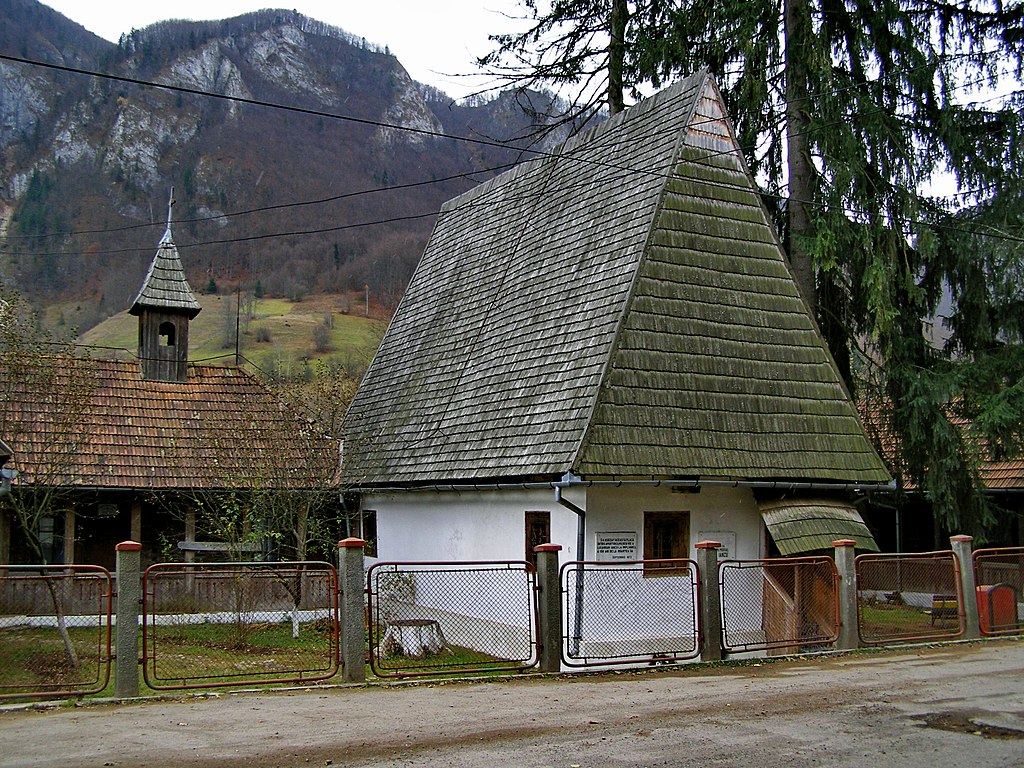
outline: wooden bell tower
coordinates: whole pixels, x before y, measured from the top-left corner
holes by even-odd
[[[172,187],[168,208],[167,226],[142,286],[128,313],[139,317],[138,334],[138,354],[142,364],[142,377],[152,381],[185,382],[187,378],[189,323],[201,310],[185,277],[180,258],[172,237],[171,226],[174,200]]]

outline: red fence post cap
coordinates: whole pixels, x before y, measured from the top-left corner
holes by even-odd
[[[365,540],[355,537],[349,537],[338,542],[337,547],[340,548],[347,548],[364,547],[366,543]]]
[[[852,547],[856,546],[856,540],[852,539],[840,539],[832,542],[832,547]]]
[[[562,550],[562,546],[557,544],[551,543],[544,543],[534,547],[533,551],[538,553],[541,552],[557,552]]]
[[[116,551],[121,552],[140,551],[142,547],[141,543],[129,540],[117,544],[115,548]]]
[[[967,535],[957,535],[950,537],[950,542],[963,543],[973,542],[973,536]]]
[[[710,540],[706,540],[696,543],[694,548],[701,549],[716,549],[721,548],[722,545],[721,542]]]

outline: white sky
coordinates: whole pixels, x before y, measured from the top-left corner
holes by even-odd
[[[487,35],[513,31],[523,23],[510,18],[526,15],[516,0],[177,0],[165,3],[142,0],[43,0],[45,4],[103,38],[116,43],[120,35],[171,18],[203,20],[228,18],[263,8],[285,8],[333,25],[382,47],[387,46],[417,81],[433,85],[457,99],[475,90],[486,80],[450,77],[445,75],[475,73],[474,59],[493,49]]]

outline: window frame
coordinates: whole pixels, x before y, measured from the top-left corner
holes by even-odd
[[[658,511],[644,511],[643,516],[643,556],[645,576],[658,576],[679,575],[681,569],[672,567],[670,563],[652,561],[667,560],[688,560],[690,553],[690,542],[691,516],[689,511],[675,510],[662,510]],[[665,534],[657,529],[670,523],[675,529],[670,544],[670,554],[655,551],[656,537]]]

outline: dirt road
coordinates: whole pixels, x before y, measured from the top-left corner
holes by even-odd
[[[936,648],[780,662],[729,668],[663,668],[650,672],[525,679],[510,682],[354,688],[236,695],[168,702],[0,712],[0,768],[31,766],[188,768],[201,766],[306,768],[310,766],[497,766],[579,768],[602,766],[787,766],[951,767],[1024,766],[1024,641],[1011,640]]]

